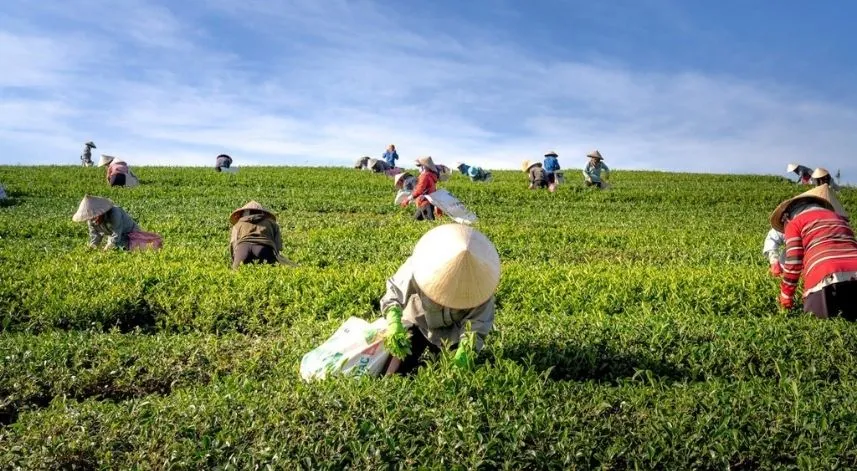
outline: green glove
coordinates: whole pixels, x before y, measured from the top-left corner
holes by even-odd
[[[398,306],[393,306],[387,310],[386,317],[388,324],[384,342],[385,349],[393,356],[401,360],[411,353],[411,345],[407,330],[404,327],[402,323],[402,308]]]

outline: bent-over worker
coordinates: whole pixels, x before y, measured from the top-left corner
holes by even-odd
[[[295,264],[279,254],[282,250],[282,237],[280,227],[276,221],[276,215],[255,201],[251,201],[244,206],[233,211],[230,216],[232,227],[230,239],[230,251],[232,259],[232,268],[236,269],[242,264],[255,262],[269,264],[283,263],[289,265]]]
[[[791,163],[787,165],[787,173],[795,173],[798,177],[797,183],[804,184],[810,184],[811,180],[812,170],[805,166],[799,164]]]
[[[793,308],[795,292],[799,281],[803,276],[803,309],[821,318],[841,316],[851,320],[857,319],[857,242],[844,210],[832,190],[826,185],[821,185],[783,202],[773,212],[771,218],[772,227],[785,233],[786,249],[779,300],[783,308]]]
[[[457,162],[456,167],[462,174],[470,178],[471,181],[488,181],[491,177],[491,173],[478,166],[471,166],[465,163]]]
[[[604,159],[597,149],[587,154],[589,161],[583,170],[583,175],[585,179],[585,185],[589,187],[593,186],[597,188],[603,188],[609,176],[609,169],[603,161]]]
[[[216,161],[215,170],[220,173],[223,169],[230,169],[233,162],[233,159],[229,155],[221,154],[216,157]]]
[[[548,187],[551,192],[556,191],[557,184],[559,183],[558,178],[558,173],[561,168],[558,161],[558,154],[554,151],[548,151],[544,156],[543,167],[547,175]]]
[[[399,190],[408,192],[412,192],[417,183],[417,179],[412,175],[408,172],[404,172],[399,174],[394,177],[394,184],[395,188]]]
[[[132,187],[137,186],[138,181],[128,165],[125,161],[108,155],[102,154],[98,167],[107,166],[106,178],[110,186],[117,186]]]
[[[545,171],[541,162],[535,161],[531,162],[527,161],[525,171],[528,173],[529,189],[538,189],[547,188],[549,185],[546,171]]]
[[[98,247],[104,238],[107,237],[104,250],[117,249],[126,250],[130,248],[130,234],[141,230],[137,224],[126,211],[108,199],[100,197],[85,195],[81,202],[77,211],[71,219],[75,222],[87,222],[89,235],[89,247],[94,249]]]
[[[388,372],[409,373],[419,366],[420,357],[427,348],[436,354],[445,346],[455,351],[454,364],[464,367],[472,365],[475,355],[483,348],[485,340],[493,326],[495,307],[494,293],[498,285],[500,276],[500,261],[496,248],[485,235],[471,227],[459,224],[446,224],[430,230],[417,243],[412,254],[387,282],[387,289],[379,304],[389,324],[385,345],[390,353],[399,351],[401,357],[392,359]]]
[[[811,176],[813,180],[814,185],[818,186],[826,184],[829,185],[832,190],[839,191],[840,189],[839,185],[834,181],[828,171],[824,168],[816,168]]]

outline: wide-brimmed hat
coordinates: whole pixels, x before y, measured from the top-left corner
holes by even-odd
[[[589,158],[593,158],[601,160],[603,160],[603,158],[599,151],[597,149],[588,153],[587,156]]]
[[[794,172],[799,166],[798,164],[794,163],[789,163],[786,168],[788,173]]]
[[[85,147],[86,146],[94,148],[97,148],[94,142],[93,141],[89,141],[85,143]]]
[[[781,232],[784,232],[784,225],[781,220],[783,215],[793,203],[800,201],[810,201],[818,203],[826,208],[834,211],[842,216],[847,217],[846,211],[830,188],[828,184],[823,184],[780,203],[773,212],[770,219],[771,227]]]
[[[424,166],[435,173],[439,173],[438,167],[435,164],[431,156],[424,156],[416,159],[417,166]]]
[[[259,213],[263,213],[269,216],[274,220],[276,220],[276,215],[272,212],[264,207],[259,203],[255,201],[250,201],[242,207],[237,209],[231,213],[230,218],[230,223],[235,225],[242,216],[243,211],[247,210]]]
[[[534,162],[530,162],[525,171],[529,171],[532,167],[538,166],[542,166],[542,163],[537,161],[532,161]]]
[[[368,156],[363,156],[355,161],[354,168],[358,169],[362,167],[369,161],[370,157]]]
[[[558,157],[558,154],[554,151],[549,151],[544,154],[545,157],[550,156]]]
[[[455,309],[468,309],[476,307],[490,299],[499,284],[500,272],[500,261],[498,253],[494,245],[485,235],[469,226],[458,224],[447,224],[435,228],[426,233],[417,243],[412,256],[413,278],[420,290],[431,300],[443,306]]]
[[[522,171],[526,172],[527,171],[528,171],[530,164],[530,160],[523,160],[522,163]]]
[[[394,186],[398,187],[400,183],[404,179],[407,177],[411,177],[411,174],[407,172],[403,172],[398,174],[394,177]]]
[[[81,202],[77,211],[71,219],[75,222],[81,222],[88,221],[107,212],[114,206],[113,202],[109,199],[95,196],[85,195]]]
[[[812,172],[811,178],[815,179],[819,179],[830,175],[828,171],[824,168],[816,168],[813,173]]]
[[[101,154],[101,157],[99,161],[98,166],[101,167],[109,164],[115,160],[115,157],[104,154]]]

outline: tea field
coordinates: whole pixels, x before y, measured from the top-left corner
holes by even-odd
[[[384,284],[431,224],[411,221],[411,211],[394,206],[390,179],[344,168],[244,168],[236,175],[218,174],[207,168],[134,168],[142,184],[134,189],[108,189],[101,169],[70,167],[0,167],[0,179],[12,198],[0,204],[0,468],[335,469],[424,468],[435,469],[841,469],[857,467],[857,325],[777,309],[778,286],[760,252],[769,214],[776,204],[800,189],[777,177],[614,171],[612,191],[600,192],[569,183],[556,193],[527,191],[523,172],[495,172],[494,183],[475,184],[458,175],[444,185],[480,216],[478,227],[495,242],[503,262],[495,329],[473,371],[456,370],[444,358],[411,377],[336,379],[308,384],[299,380],[300,357],[323,341],[349,316],[376,319]],[[301,265],[297,268],[256,266],[233,272],[228,266],[229,212],[253,198],[279,213],[287,256]],[[157,253],[88,252],[86,226],[70,221],[84,193],[109,197],[130,212],[145,229],[163,234],[165,247]],[[840,199],[853,214],[857,209],[857,190],[844,189]]]

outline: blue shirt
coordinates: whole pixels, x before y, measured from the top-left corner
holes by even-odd
[[[553,173],[560,170],[560,166],[558,160],[556,156],[545,156],[543,164],[543,168],[549,173]]]
[[[600,160],[597,165],[593,165],[589,161],[583,171],[584,178],[588,178],[594,183],[601,183],[601,171],[609,172],[609,168]]]
[[[383,159],[389,164],[391,168],[396,166],[395,162],[399,157],[396,151],[394,150],[392,151],[386,151],[383,155]]]

